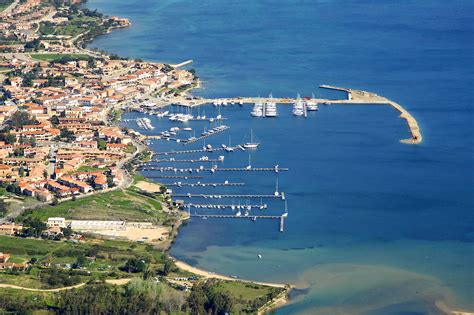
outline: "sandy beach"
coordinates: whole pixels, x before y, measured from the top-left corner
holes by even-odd
[[[209,279],[219,279],[233,281],[238,281],[257,284],[279,288],[292,288],[292,286],[288,284],[271,283],[267,282],[254,281],[236,278],[230,277],[232,276],[227,276],[210,272],[192,266],[182,261],[173,258],[177,267],[181,269]]]
[[[139,181],[141,182],[137,182],[134,186],[144,191],[152,193],[160,192],[161,185],[144,181]]]

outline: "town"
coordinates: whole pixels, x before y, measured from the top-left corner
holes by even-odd
[[[2,126],[0,137],[0,182],[7,184],[8,190],[36,198],[44,203],[109,189],[116,186],[126,186],[130,180],[121,166],[129,159],[143,149],[136,134],[113,125],[126,105],[156,96],[179,93],[180,89],[190,87],[196,80],[191,72],[174,68],[169,65],[132,60],[126,60],[105,54],[93,53],[80,47],[88,34],[99,28],[105,33],[116,27],[129,26],[129,21],[117,17],[107,18],[96,12],[81,8],[78,3],[67,6],[35,0],[29,0],[7,8],[1,13],[0,34],[1,44],[0,79],[2,83],[1,91],[0,122]]]
[[[151,160],[146,137],[135,131],[118,125],[123,111],[156,107],[194,98],[186,95],[187,91],[199,85],[199,80],[192,70],[179,69],[192,61],[174,65],[126,58],[86,48],[87,43],[111,30],[131,26],[130,21],[124,18],[107,16],[85,7],[82,1],[44,0],[0,0],[0,289],[0,312],[32,312],[45,309],[49,313],[88,312],[92,304],[82,302],[90,299],[86,295],[95,296],[94,312],[101,312],[98,307],[121,309],[121,313],[191,313],[204,308],[210,312],[234,311],[248,313],[265,310],[285,301],[291,287],[283,284],[256,283],[197,269],[168,256],[167,252],[181,223],[190,216],[173,202],[166,187],[152,182],[136,172],[138,166]],[[114,291],[115,297],[106,299],[104,293]],[[133,298],[139,298],[144,303],[133,303]],[[146,291],[132,293],[139,286]],[[152,297],[148,292],[163,292]]]

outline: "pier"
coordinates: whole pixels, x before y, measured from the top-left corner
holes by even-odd
[[[205,214],[191,214],[191,217],[208,218],[234,218],[253,219],[253,218],[260,219],[280,219],[281,217],[282,216],[274,215],[276,216],[268,215],[255,215],[241,216],[233,215],[213,214],[207,215]]]
[[[178,64],[170,65],[171,67],[175,68],[179,68],[193,63],[193,60],[187,60],[183,62]]]
[[[158,155],[171,155],[182,154],[201,153],[208,152],[210,153],[218,151],[223,151],[226,149],[222,148],[214,148],[210,149],[205,148],[201,149],[185,150],[181,150],[162,152],[156,152],[153,154]]]
[[[405,119],[412,138],[400,140],[402,143],[409,144],[420,144],[423,139],[419,125],[415,118],[401,105],[391,100],[373,93],[365,91],[339,87],[328,85],[320,85],[319,88],[342,91],[347,93],[347,99],[341,99],[337,100],[313,98],[311,101],[322,104],[349,105],[365,105],[369,104],[378,105],[389,105],[396,109],[400,114],[400,118]],[[234,98],[227,98],[219,99],[220,102],[224,101],[229,104],[236,103],[252,104],[258,102],[268,102],[270,101],[281,104],[292,104],[297,100],[294,98],[276,98],[246,97],[236,97]],[[197,100],[189,101],[185,99],[175,100],[180,103],[180,105],[192,107],[204,104],[215,103],[218,99],[209,99],[203,98]]]
[[[195,183],[168,183],[170,184],[164,183],[165,186],[170,187],[213,187],[232,186],[234,187],[239,186],[245,186],[245,183],[238,182],[232,183],[234,182],[214,183],[204,183],[199,182]]]
[[[258,209],[262,210],[267,209],[267,205],[265,204],[253,204],[245,205],[225,204],[196,204],[190,203],[188,204],[184,204],[182,205],[186,208],[188,207],[206,209],[204,208],[211,209]]]
[[[201,163],[199,162],[208,163],[219,163],[225,161],[222,159],[157,159],[159,160],[155,160],[145,163],[144,166],[148,166],[155,163],[164,163],[168,162],[185,163]]]
[[[204,172],[212,172],[212,173],[220,171],[225,172],[238,172],[236,171],[245,172],[273,172],[277,173],[281,171],[289,171],[289,168],[271,167],[266,167],[256,168],[252,167],[238,168],[217,168],[219,167],[207,168],[202,167],[200,168],[185,168],[163,167],[142,167],[141,170],[151,171],[168,172],[170,171],[175,172],[191,172],[189,173],[197,172],[195,173]]]
[[[199,137],[195,137],[194,139],[188,139],[188,141],[184,143],[186,145],[191,144],[198,141],[205,139],[211,136],[216,135],[225,131],[231,128],[229,127],[231,126],[224,126],[224,125],[217,129],[217,130],[212,132],[208,132],[208,134],[203,135]]]
[[[232,198],[237,198],[248,199],[252,198],[271,199],[280,199],[284,200],[285,198],[285,194],[283,193],[277,195],[275,194],[247,194],[249,195],[241,194],[218,194],[214,195],[210,194],[193,194],[189,193],[187,194],[173,194],[173,197],[178,197],[199,198],[211,199]]]
[[[182,176],[177,175],[173,176],[147,176],[147,178],[158,179],[202,179],[205,177],[201,176]]]
[[[254,221],[258,219],[275,219],[280,220],[279,229],[280,232],[284,232],[284,225],[285,219],[287,216],[286,212],[285,214],[281,215],[248,215],[246,216],[238,215],[208,214],[210,215],[202,214],[190,214],[190,217],[194,217],[204,219],[218,219],[216,218],[223,219],[250,219]]]

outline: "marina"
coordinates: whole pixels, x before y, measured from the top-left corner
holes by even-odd
[[[406,120],[411,136],[411,138],[401,140],[402,143],[409,144],[420,144],[423,139],[418,123],[414,117],[402,106],[395,102],[377,94],[365,91],[346,88],[337,87],[329,85],[320,85],[319,88],[347,92],[347,99],[322,99],[312,98],[307,100],[310,104],[339,105],[388,105],[396,109],[400,114],[400,118]],[[266,98],[256,97],[239,97],[235,98],[220,99],[228,104],[235,103],[250,104],[254,104],[259,108],[261,103],[262,110],[258,109],[252,112],[252,116],[259,117],[263,117],[263,104],[269,102],[279,104],[293,104],[299,100],[296,98],[278,98],[270,97]],[[210,103],[215,103],[215,99],[201,98],[197,100],[193,100],[193,104],[184,99],[177,100],[180,105],[192,107]]]

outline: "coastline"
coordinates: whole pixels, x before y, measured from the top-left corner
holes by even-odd
[[[280,294],[268,302],[258,310],[258,314],[264,314],[276,309],[284,306],[289,303],[289,295],[294,286],[290,284],[274,283],[243,279],[210,272],[201,268],[195,267],[183,261],[177,259],[171,256],[169,256],[174,262],[176,266],[182,270],[187,271],[207,279],[216,279],[228,281],[237,281],[251,284],[255,284],[277,288],[284,289]],[[182,217],[178,222],[177,226],[173,230],[171,237],[165,245],[164,250],[168,253],[172,246],[175,238],[179,232],[183,222],[189,220],[189,217]],[[202,81],[198,78],[196,84],[183,91],[183,95],[189,95],[188,93],[194,89],[198,88],[202,88]],[[110,33],[115,29],[130,27],[132,24],[131,22],[126,26],[109,28],[107,32],[101,35],[106,35]],[[118,126],[121,121],[121,114],[117,121],[110,124]],[[145,149],[153,153],[153,152],[147,144],[141,143]],[[157,104],[157,107],[162,107],[170,105],[162,103],[163,104]],[[89,44],[93,42],[95,38],[89,42]],[[155,185],[160,185],[160,183],[156,183]],[[87,46],[83,49],[86,50]]]

